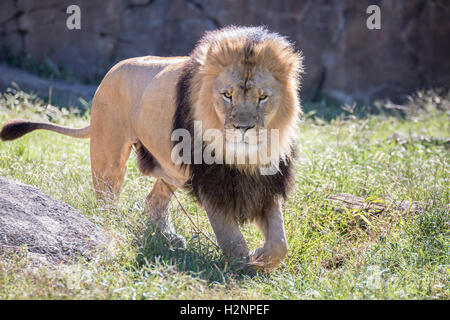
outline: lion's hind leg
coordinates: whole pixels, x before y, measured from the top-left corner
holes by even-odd
[[[126,170],[127,160],[131,150],[131,145],[124,147],[121,153],[116,159],[109,161],[94,159],[98,157],[91,157],[91,163],[93,182],[95,191],[97,198],[111,202],[115,202],[119,200],[122,185],[123,183]]]
[[[102,199],[111,202],[116,202],[119,198],[127,167],[127,161],[129,157],[133,143],[128,138],[121,135],[117,131],[109,130],[104,130],[100,131],[97,129],[92,136],[90,146],[92,175],[95,192],[98,199]]]

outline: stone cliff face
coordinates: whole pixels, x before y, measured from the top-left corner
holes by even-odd
[[[304,54],[306,70],[303,87],[303,96],[310,99],[319,92],[344,100],[353,99],[370,100],[383,97],[398,98],[418,88],[433,86],[447,86],[450,82],[450,3],[446,0],[303,0],[258,0],[240,1],[236,0],[216,1],[184,0],[113,0],[109,1],[87,0],[2,0],[0,6],[0,42],[3,50],[23,57],[28,56],[40,59],[47,57],[56,64],[63,65],[79,76],[94,81],[103,75],[108,68],[121,59],[143,55],[187,55],[204,31],[214,29],[231,24],[240,25],[266,25],[272,30],[288,36]],[[81,30],[68,30],[66,26],[66,7],[75,3],[81,7]],[[367,6],[377,4],[381,9],[381,30],[367,30]]]

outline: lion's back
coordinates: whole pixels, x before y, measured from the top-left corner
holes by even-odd
[[[186,60],[188,57],[168,57],[144,56],[123,60],[119,62],[110,69],[104,77],[96,92],[95,97],[100,103],[108,99],[108,103],[112,96],[116,102],[121,104],[132,105],[138,103],[145,89],[155,78],[158,74],[166,68]]]

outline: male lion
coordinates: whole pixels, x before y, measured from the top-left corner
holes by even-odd
[[[90,127],[73,129],[52,124],[15,120],[6,123],[0,134],[1,140],[13,140],[36,129],[45,129],[74,137],[91,139],[90,150],[93,181],[97,196],[117,199],[123,182],[127,161],[133,145],[138,155],[138,165],[141,172],[156,178],[155,185],[146,200],[145,210],[152,225],[176,243],[185,245],[184,239],[176,234],[169,217],[167,208],[173,191],[179,187],[189,188],[205,209],[219,244],[227,259],[237,259],[266,270],[276,268],[289,251],[284,229],[281,205],[293,183],[292,164],[295,148],[297,121],[301,112],[298,93],[303,58],[285,38],[262,27],[229,27],[206,33],[189,56],[164,58],[151,56],[129,59],[118,63],[106,75],[95,94],[93,101]],[[201,123],[203,129],[219,129],[224,137],[201,143],[201,150],[215,144],[214,157],[222,161],[229,154],[244,155],[244,163],[235,163],[228,160],[211,163],[179,163],[173,160],[171,134],[176,129],[187,130],[194,138],[197,134],[195,121]],[[241,222],[254,222],[261,231],[265,240],[264,246],[250,254],[239,228]],[[250,156],[276,144],[277,151],[268,155],[270,163],[250,162]],[[260,136],[262,130],[277,131],[278,140]],[[277,169],[270,174],[263,174],[260,169],[269,165]],[[261,140],[252,145],[246,137],[254,136]]]

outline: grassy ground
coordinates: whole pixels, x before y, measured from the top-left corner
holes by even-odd
[[[28,267],[26,253],[0,259],[0,298],[101,299],[194,299],[198,298],[281,299],[449,299],[449,149],[442,141],[450,136],[450,99],[422,93],[410,103],[410,109],[402,117],[383,114],[355,117],[348,105],[344,114],[326,122],[311,111],[299,129],[299,159],[296,165],[296,187],[284,207],[286,229],[290,250],[281,267],[271,275],[242,275],[229,270],[219,251],[197,232],[173,200],[170,211],[177,229],[188,240],[188,250],[172,251],[144,238],[146,218],[143,212],[143,201],[155,180],[138,174],[135,156],[131,157],[120,203],[117,207],[109,208],[96,203],[93,194],[89,161],[89,142],[66,137],[48,132],[36,132],[12,143],[0,143],[0,175],[35,186],[57,199],[67,202],[117,238],[116,248],[92,261],[58,269]],[[21,118],[47,120],[76,127],[89,123],[89,115],[82,116],[46,106],[43,102],[22,92],[10,92],[0,99],[0,122],[17,117]],[[425,208],[416,214],[389,211],[379,215],[348,211],[338,212],[326,205],[326,197],[339,191],[370,198],[388,195],[397,200],[425,202]],[[203,210],[183,192],[177,192],[178,197],[197,224],[213,238],[212,231]],[[412,142],[400,144],[389,139],[396,132],[431,136],[432,142]],[[261,237],[253,227],[245,226],[242,230],[252,249],[262,243]],[[314,104],[305,109],[315,110]]]

